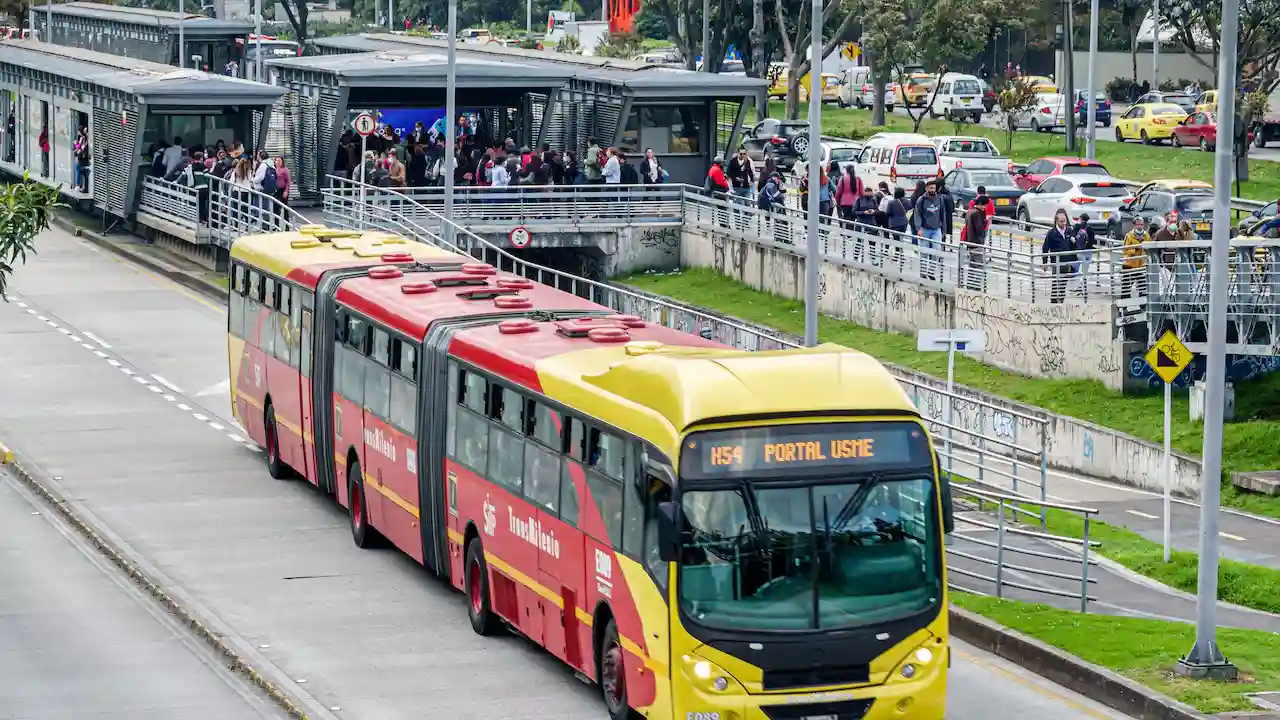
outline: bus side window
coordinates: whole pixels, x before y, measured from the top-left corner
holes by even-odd
[[[668,581],[667,563],[661,560],[661,549],[658,544],[658,507],[661,503],[669,501],[672,496],[671,487],[662,479],[654,475],[646,475],[645,481],[646,487],[644,515],[644,548],[642,560],[650,574],[665,592]]]
[[[365,341],[367,326],[362,320],[348,314],[345,321],[345,334],[347,341],[341,349],[342,360],[341,362],[342,376],[340,392],[346,399],[357,405],[364,406],[364,379],[365,365],[368,361],[364,356],[363,348]]]
[[[623,482],[624,495],[622,539],[622,548],[625,553],[636,558],[643,558],[644,525],[645,521],[646,499],[645,495],[646,485],[644,477],[627,477]]]
[[[383,420],[388,420],[390,413],[390,378],[391,372],[386,363],[389,359],[389,349],[390,341],[386,332],[378,328],[371,328],[373,353],[370,358],[364,361],[365,372],[363,393],[365,406],[370,413]]]
[[[564,435],[564,453],[570,457],[581,462],[586,461],[586,451],[587,429],[582,421],[576,418],[569,417],[564,419],[567,427]]]
[[[262,278],[257,271],[249,270],[248,273],[241,338],[254,347],[259,347],[258,326],[260,313],[261,291]]]
[[[276,358],[285,363],[296,367],[296,362],[291,362],[292,348],[296,342],[295,331],[291,325],[292,319],[292,297],[291,286],[283,282],[278,282],[276,286],[278,312],[274,313],[272,323],[274,330],[274,354]]]
[[[623,513],[624,500],[622,484],[593,471],[588,471],[586,475],[588,488],[598,510],[608,536],[607,540],[615,549],[622,549]],[[607,538],[596,538],[603,541]]]
[[[448,364],[447,376],[449,400],[446,404],[446,453],[448,457],[456,458],[456,440],[458,407],[461,400],[460,391],[460,371],[457,365],[451,360]]]
[[[247,271],[244,265],[238,264],[232,266],[231,280],[229,288],[229,298],[228,331],[233,335],[243,338],[243,329],[245,300],[244,296]]]
[[[624,441],[615,436],[593,428],[589,432],[588,451],[587,456],[590,460],[591,467],[615,479],[624,479],[627,454]]]
[[[574,485],[572,468],[576,467],[580,470],[581,466],[570,460],[564,460],[561,464],[560,503],[560,514],[561,520],[575,527],[580,527],[580,500],[578,488]]]
[[[535,440],[558,453],[562,450],[561,429],[563,422],[561,414],[546,405],[532,400],[527,400],[525,412],[525,433]]]

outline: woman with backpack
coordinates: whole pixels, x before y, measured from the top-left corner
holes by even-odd
[[[853,209],[861,190],[860,183],[854,173],[854,168],[851,163],[836,185],[835,199],[840,218],[851,223],[855,219]]]

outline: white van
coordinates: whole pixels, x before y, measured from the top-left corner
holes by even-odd
[[[931,115],[935,118],[943,117],[956,120],[969,119],[976,123],[980,122],[983,111],[983,93],[981,84],[976,76],[959,73],[947,73],[941,77],[938,87],[929,110]]]
[[[901,133],[878,133],[867,140],[856,162],[855,173],[864,183],[874,187],[880,182],[885,182],[891,187],[901,187],[909,192],[914,189],[917,182],[939,179],[942,175],[937,150],[929,137],[921,134]]]
[[[871,68],[867,66],[853,66],[845,69],[842,73],[838,104],[842,107],[854,106],[860,109],[874,107],[874,79],[871,72]],[[883,101],[886,112],[893,112],[897,90],[896,83],[887,82]]]

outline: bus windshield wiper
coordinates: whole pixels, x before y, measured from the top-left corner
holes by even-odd
[[[877,473],[868,475],[856,492],[844,503],[834,519],[828,526],[828,534],[842,530],[851,520],[873,488],[884,480],[883,476]]]

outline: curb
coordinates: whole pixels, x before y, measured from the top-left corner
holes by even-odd
[[[138,265],[219,303],[225,306],[227,291],[220,287],[195,276],[173,269],[139,253],[132,252],[126,245],[112,241],[109,237],[103,234],[77,225],[64,213],[54,214],[51,224],[79,238],[84,239],[105,250],[123,259]]]
[[[1062,686],[1139,720],[1205,720],[1209,717],[1191,707],[1108,670],[1003,626],[977,614],[953,606],[950,610],[950,627],[955,636],[976,647],[1010,661]]]
[[[152,598],[199,639],[225,659],[227,670],[239,676],[264,693],[271,701],[296,720],[339,720],[335,715],[306,693],[284,673],[189,597],[114,534],[89,511],[68,497],[57,481],[42,472],[21,455],[0,444],[0,464],[8,467],[16,478],[37,495],[81,535],[104,557],[126,574],[135,585]]]

